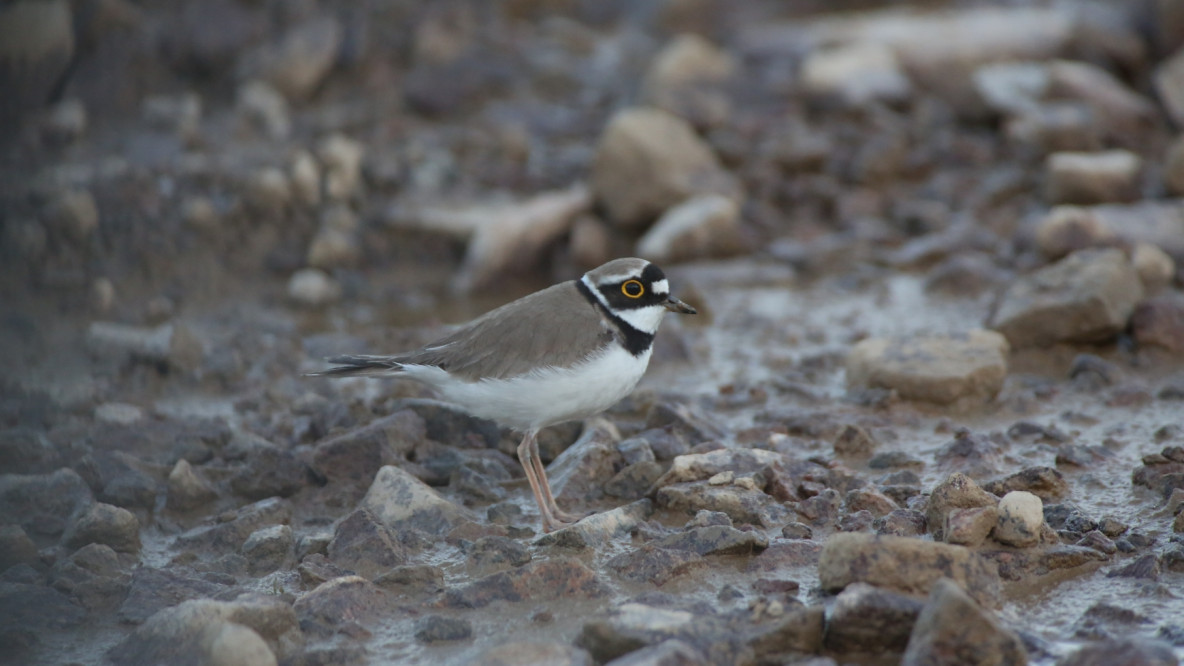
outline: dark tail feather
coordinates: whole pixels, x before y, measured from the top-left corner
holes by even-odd
[[[320,372],[309,373],[305,376],[349,377],[347,376],[369,376],[373,377],[390,376],[397,374],[402,371],[402,365],[392,357],[386,356],[354,355],[346,355],[328,358],[327,362],[336,364],[336,366]]]

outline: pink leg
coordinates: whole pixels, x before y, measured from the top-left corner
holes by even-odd
[[[553,497],[538,448],[537,438],[531,437],[531,457],[536,467],[535,471],[539,480],[543,497],[548,505],[548,510],[557,521],[567,524],[573,524],[586,516],[573,514],[559,509]]]
[[[536,431],[528,431],[517,448],[518,457],[526,475],[536,502],[539,508],[543,532],[550,532],[566,525],[564,521],[557,521],[551,512],[550,506],[554,504],[553,499],[548,503],[543,494],[542,488],[547,486],[540,484],[540,476],[542,477],[542,484],[546,484],[545,475],[540,475],[540,464],[537,459],[537,446],[535,442]],[[549,496],[549,486],[547,492]]]

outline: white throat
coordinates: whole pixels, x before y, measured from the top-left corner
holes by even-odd
[[[597,288],[586,275],[581,278],[582,282],[605,309],[614,314],[638,330],[650,334],[655,334],[658,329],[664,315],[667,311],[663,305],[652,305],[643,308],[620,310],[611,307]]]

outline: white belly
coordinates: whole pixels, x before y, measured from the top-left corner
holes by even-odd
[[[521,431],[535,429],[570,420],[580,419],[602,412],[629,394],[644,374],[652,351],[647,349],[641,356],[635,357],[619,346],[611,345],[606,352],[579,365],[564,369],[550,368],[508,379],[483,380],[475,382],[456,380],[437,368],[422,366],[404,366],[406,376],[437,386],[444,400],[457,404],[473,414]]]

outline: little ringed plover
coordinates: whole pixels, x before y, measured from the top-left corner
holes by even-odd
[[[671,295],[667,278],[657,266],[640,258],[616,259],[585,273],[580,279],[560,283],[499,307],[420,349],[390,356],[348,355],[327,359],[338,366],[313,375],[336,377],[357,376],[398,377],[416,380],[434,386],[444,400],[458,405],[475,416],[490,419],[525,434],[516,451],[537,503],[545,532],[574,523],[580,518],[557,508],[539,454],[536,436],[541,428],[561,422],[586,418],[605,410],[632,392],[648,366],[657,329],[666,311],[695,314],[697,310]]]

